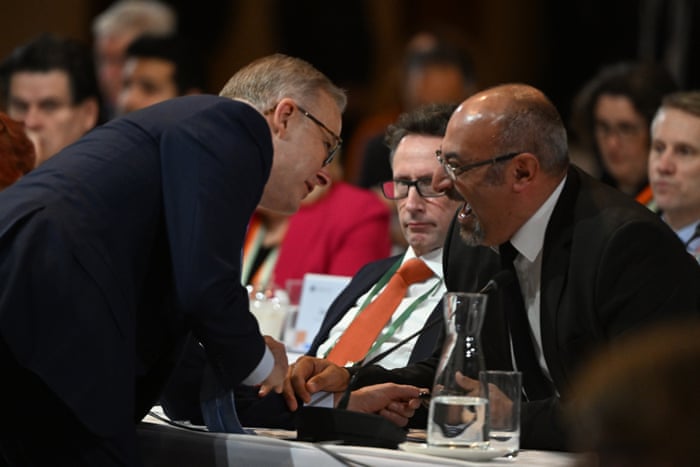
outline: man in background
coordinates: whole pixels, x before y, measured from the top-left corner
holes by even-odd
[[[201,55],[192,42],[177,36],[158,37],[152,36],[140,36],[131,43],[125,53],[122,87],[117,100],[117,113],[121,115],[173,97],[203,93],[206,85],[204,66],[200,59]]]
[[[175,34],[177,28],[177,14],[171,6],[156,0],[138,1],[120,0],[110,5],[107,9],[94,18],[92,25],[94,44],[94,50],[98,80],[107,111],[110,117],[114,114],[118,96],[121,89],[123,76],[122,72],[125,58],[124,54],[129,44],[136,38],[142,35],[163,36]]]
[[[651,144],[649,156],[649,178],[654,197],[654,202],[662,217],[677,234],[686,246],[687,251],[700,260],[700,91],[688,91],[670,94],[664,97],[662,103],[653,120],[651,127]]]
[[[101,100],[91,53],[87,46],[76,40],[49,35],[43,35],[15,49],[4,61],[0,67],[7,114],[13,119],[24,123],[27,134],[34,144],[36,153],[36,165],[41,164],[103,121],[101,117]]]

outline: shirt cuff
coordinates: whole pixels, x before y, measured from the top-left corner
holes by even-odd
[[[243,380],[242,384],[253,386],[261,384],[270,374],[272,372],[274,365],[274,358],[271,352],[267,346],[265,346],[265,353],[255,369]]]

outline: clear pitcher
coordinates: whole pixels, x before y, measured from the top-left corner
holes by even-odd
[[[488,397],[486,383],[480,375],[485,368],[484,359],[481,351],[480,334],[486,310],[487,295],[475,293],[447,292],[443,299],[446,333],[443,348],[434,383],[429,411],[427,438],[428,444],[439,446],[456,446],[487,449],[489,445]]]

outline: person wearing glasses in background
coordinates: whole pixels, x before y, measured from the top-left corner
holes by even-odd
[[[484,90],[465,100],[451,117],[438,156],[442,166],[433,176],[433,190],[459,193],[465,200],[444,246],[444,278],[448,291],[472,291],[475,275],[484,274],[481,287],[494,272],[494,256],[498,250],[502,269],[512,271],[515,281],[501,284],[497,292],[490,295],[481,335],[486,369],[518,369],[523,372],[524,399],[521,416],[521,448],[530,449],[565,450],[569,448],[569,426],[563,425],[561,404],[566,404],[572,379],[591,352],[615,346],[616,338],[676,317],[697,316],[700,311],[700,268],[675,234],[659,217],[630,197],[590,177],[568,161],[566,130],[555,107],[541,91],[523,84],[506,84]],[[291,410],[297,409],[296,394],[305,402],[318,390],[343,391],[350,380],[350,372],[322,360],[303,357],[290,367],[284,393]],[[375,365],[358,370],[353,388],[388,382],[431,387],[441,350],[437,351],[429,360],[390,371]],[[479,383],[466,377],[458,378],[466,388],[474,387]]]
[[[235,73],[219,94],[177,97],[105,123],[0,192],[0,371],[3,376],[3,396],[0,400],[0,463],[12,465],[141,466],[136,425],[156,402],[190,334],[203,346],[222,387],[263,383],[280,391],[288,363],[284,345],[260,334],[257,321],[249,311],[248,293],[240,281],[240,257],[248,222],[257,205],[292,213],[315,186],[327,184],[326,166],[337,151],[346,94],[308,62],[279,54],[258,59]],[[51,436],[37,436],[37,424]]]
[[[676,91],[678,87],[669,71],[662,64],[642,62],[619,62],[604,67],[589,81],[585,84],[574,99],[571,127],[578,142],[572,147],[584,150],[574,152],[581,155],[589,154],[600,168],[600,180],[620,190],[651,208],[652,193],[647,176],[651,121],[664,95]]]
[[[456,106],[451,104],[433,104],[402,114],[386,133],[386,141],[390,150],[393,178],[382,185],[384,195],[395,202],[402,230],[409,246],[404,253],[368,263],[358,272],[330,306],[307,354],[323,358],[329,357],[336,343],[370,302],[374,301],[402,264],[417,257],[426,264],[433,273],[430,277],[411,286],[367,353],[368,359],[384,351],[421,328],[427,322],[442,318],[441,298],[445,291],[442,275],[442,246],[460,202],[431,187],[432,174],[439,165],[433,154],[439,145],[449,118]],[[273,393],[260,400],[257,388],[236,388],[235,393],[238,416],[243,426],[295,428],[294,418],[279,395]],[[161,402],[167,414],[177,419],[195,421],[202,417],[197,413],[199,393],[199,385],[180,379],[177,384],[170,383]],[[387,368],[395,368],[419,361],[431,355],[441,327],[436,325],[416,339],[411,340],[378,362]],[[352,396],[351,408],[358,397]]]

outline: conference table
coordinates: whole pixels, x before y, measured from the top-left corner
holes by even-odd
[[[515,459],[499,458],[477,462],[397,450],[325,443],[315,443],[295,441],[295,432],[282,430],[250,429],[254,434],[230,434],[206,432],[200,427],[168,424],[159,417],[148,416],[138,427],[138,432],[144,467],[175,466],[217,467],[234,466],[262,467],[267,466],[314,467],[337,466],[365,466],[392,467],[429,465],[433,466],[526,467],[574,467],[579,454],[546,451],[522,450]]]

